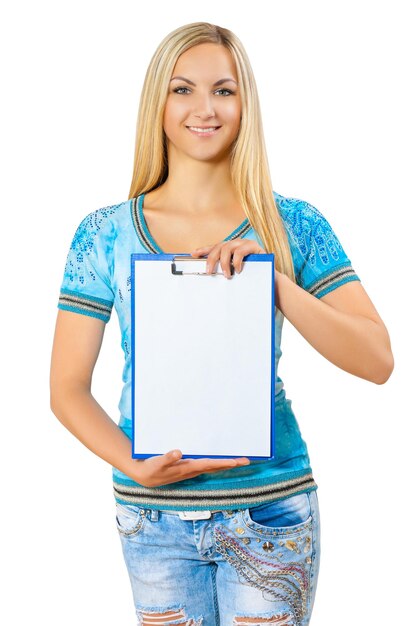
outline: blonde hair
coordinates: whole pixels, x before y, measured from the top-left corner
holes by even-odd
[[[295,281],[293,262],[286,231],[274,197],[263,132],[259,100],[254,75],[247,55],[240,41],[230,30],[205,22],[195,22],[178,28],[167,35],[156,49],[147,70],[141,95],[137,120],[133,175],[129,195],[129,199],[159,187],[168,177],[168,164],[165,134],[163,128],[164,109],[169,88],[169,82],[178,57],[191,47],[208,42],[223,45],[229,50],[236,65],[242,105],[242,117],[238,135],[231,149],[231,179],[243,210],[251,225],[260,238],[267,253],[274,253],[275,268]]]

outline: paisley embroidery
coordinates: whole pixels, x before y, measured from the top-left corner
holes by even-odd
[[[96,236],[98,232],[103,226],[108,217],[116,212],[116,210],[121,204],[117,205],[113,205],[98,209],[87,215],[80,223],[74,235],[66,262],[65,271],[69,278],[73,284],[77,276],[80,285],[85,285],[86,281],[88,277],[95,282],[97,276],[91,267],[85,273],[85,256],[89,256],[94,249]]]
[[[339,240],[328,221],[319,210],[308,202],[295,198],[286,198],[278,194],[274,194],[279,209],[291,243],[293,258],[297,284],[313,295],[320,298],[348,281],[361,280],[353,268],[349,259]]]
[[[338,261],[343,253],[343,249],[340,242],[329,223],[319,210],[307,202],[294,198],[284,198],[280,203],[281,208],[289,210],[284,211],[283,219],[292,238],[303,256],[311,266],[315,266],[320,260],[324,265],[328,265],[331,259]]]

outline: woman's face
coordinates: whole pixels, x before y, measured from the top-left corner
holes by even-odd
[[[204,43],[189,49],[178,58],[172,74],[164,114],[164,128],[167,138],[168,153],[170,157],[182,154],[201,161],[217,161],[226,157],[230,147],[237,136],[240,127],[241,101],[235,64],[229,51],[222,44]],[[193,129],[219,127],[213,132],[199,132]]]

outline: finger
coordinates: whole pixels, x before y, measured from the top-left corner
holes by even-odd
[[[234,465],[233,467],[228,467],[230,466],[223,468],[209,469],[202,473],[218,473],[226,471],[229,469],[233,469]]]
[[[224,276],[228,279],[230,279],[232,274],[231,273],[231,266],[233,250],[230,246],[225,246],[221,249],[220,256],[220,261]]]
[[[216,263],[221,259],[221,266],[224,274],[227,278],[231,277],[230,265],[231,263],[231,256],[236,248],[242,245],[243,240],[240,237],[233,240],[220,242],[214,246],[212,246],[210,252],[208,253],[206,265],[206,273],[211,274]]]
[[[266,254],[266,251],[262,248],[254,241],[246,241],[233,251],[233,256],[232,263],[234,268],[237,273],[241,273],[243,266],[243,258],[250,254]]]
[[[222,268],[224,273],[227,278],[231,278],[230,265],[232,264],[236,272],[240,273],[242,269],[242,259],[246,256],[252,253],[257,254],[266,253],[257,242],[252,240],[243,240],[242,238],[238,238],[223,245],[220,256]]]
[[[202,255],[206,253],[210,250],[211,250],[213,246],[207,246],[203,247],[197,248],[190,253],[191,255],[196,256]]]
[[[190,458],[186,459],[177,456],[177,462],[180,458],[178,465],[184,466],[191,465],[195,467],[218,467],[221,469],[225,467],[232,467],[250,464],[250,460],[246,457],[233,458],[229,459],[219,458],[221,459],[215,459],[208,457],[197,459]],[[180,451],[177,451],[180,455]],[[172,453],[168,453],[168,457],[169,455]]]
[[[185,459],[182,461],[185,465],[188,460],[189,465],[194,467],[193,469],[202,471],[208,468],[219,468],[231,466],[232,467],[236,466],[236,462],[235,459],[226,459],[222,458],[218,459],[210,458],[203,458],[199,459]]]
[[[214,465],[205,463],[192,459],[184,459],[177,464],[166,468],[166,471],[172,473],[173,472],[176,480],[183,480],[197,476],[206,473],[226,471],[235,468],[237,465],[231,462],[227,463],[217,464]]]
[[[234,252],[232,262],[234,269],[236,273],[240,274],[243,268],[243,258],[249,253],[242,251],[239,249]]]
[[[248,465],[249,463],[250,462],[242,463],[239,462],[232,465],[233,464],[227,464],[226,466],[218,467],[210,467],[205,470],[205,473],[212,473],[224,471],[228,469],[231,469],[235,467],[240,467],[244,465]]]
[[[206,273],[211,274],[215,268],[216,265],[220,257],[219,253],[222,247],[223,243],[222,242],[213,246],[212,246],[208,252],[206,262]]]
[[[163,455],[159,457],[164,465],[169,465],[175,463],[180,459],[182,458],[182,452],[178,449],[174,449]]]
[[[218,459],[206,458],[198,459],[188,458],[186,459],[182,458],[182,452],[176,449],[156,458],[162,459],[164,466],[175,465],[176,469],[181,468],[182,473],[186,473],[192,469],[197,472],[203,472],[208,470],[206,469],[229,469],[245,463],[241,463],[239,459]]]
[[[219,468],[219,469],[244,465],[246,465],[250,463],[249,459],[242,457],[243,458],[220,459],[213,459],[207,458],[202,460],[207,468],[211,469],[215,469]]]

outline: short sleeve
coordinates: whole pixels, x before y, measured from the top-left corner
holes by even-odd
[[[114,302],[114,293],[111,286],[113,239],[113,230],[108,211],[104,209],[99,209],[87,215],[78,226],[73,237],[67,256],[64,273],[60,289],[58,308],[100,319],[107,323],[111,317],[111,313]]]
[[[343,284],[360,279],[353,267],[350,259],[329,222],[317,208],[305,201],[287,197],[281,204],[282,208],[282,214],[287,230],[293,255],[295,274],[297,284],[316,297],[320,298]]]

